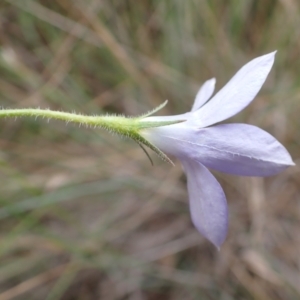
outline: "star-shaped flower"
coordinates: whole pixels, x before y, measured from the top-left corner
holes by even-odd
[[[294,164],[287,150],[271,135],[255,126],[246,124],[216,124],[235,115],[247,106],[256,96],[264,82],[274,62],[275,52],[254,59],[241,68],[225,86],[209,100],[213,93],[215,84],[215,79],[208,80],[200,89],[197,95],[191,112],[175,116],[147,117],[143,119],[144,122],[153,121],[183,121],[179,123],[160,127],[143,129],[140,133],[143,137],[161,150],[178,158],[181,162],[186,173],[189,196],[189,201],[192,221],[197,229],[218,248],[226,238],[228,226],[228,214],[226,198],[222,188],[216,179],[207,168],[231,174],[246,176],[268,176],[276,174]]]

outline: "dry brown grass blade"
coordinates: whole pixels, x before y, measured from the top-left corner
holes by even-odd
[[[270,265],[264,257],[257,251],[249,249],[250,250],[248,250],[244,252],[242,257],[246,263],[247,264],[249,265],[250,269],[263,279],[275,285],[282,285],[283,283],[281,279],[276,272],[272,269]]]
[[[243,266],[244,265],[239,263],[241,262],[237,262],[232,266],[231,270],[243,287],[248,290],[249,294],[255,299],[273,300],[271,299],[273,299],[271,295],[269,293],[267,289],[265,289],[263,282],[260,280],[251,276]]]
[[[263,234],[264,227],[266,220],[265,203],[264,180],[263,178],[249,178],[248,183],[248,200],[249,210],[251,214],[252,226],[251,231],[251,235],[252,241],[250,242],[254,245],[261,245],[263,241]]]
[[[66,265],[60,265],[52,269],[47,271],[27,280],[26,280],[10,289],[0,294],[0,300],[10,300],[25,293],[46,283],[56,278],[65,270],[68,265],[69,264],[64,264]]]
[[[36,2],[29,0],[24,0],[25,6],[18,1],[12,0],[5,0],[8,2],[16,6],[25,11],[31,13],[38,18],[66,32],[71,35],[73,35],[77,38],[83,40],[87,43],[99,47],[103,47],[105,45],[97,32],[82,24],[58,13]],[[199,87],[199,83],[183,74],[177,70],[163,63],[145,55],[135,50],[119,44],[122,53],[125,48],[134,57],[138,57],[143,68],[147,69],[147,72],[165,79],[171,82],[181,81],[183,79],[188,80],[196,91]],[[133,70],[134,74],[141,75],[137,70]],[[125,52],[124,56],[129,56]],[[132,65],[131,60],[128,65]]]
[[[76,41],[76,38],[80,38],[84,33],[84,26],[80,23],[84,21],[82,16],[82,18],[78,20],[70,30],[66,38],[64,38],[58,47],[54,57],[42,72],[41,77],[46,78],[43,82],[41,86],[32,93],[28,98],[24,100],[23,105],[31,105],[32,99],[42,98],[42,94],[44,89],[50,88],[55,89],[60,84],[61,84],[69,71],[73,63],[69,59],[69,55]],[[94,0],[87,8],[87,13],[97,10],[97,6],[100,5],[98,1]],[[31,8],[33,7],[35,12],[37,11],[39,12],[47,9],[42,7],[35,3]]]
[[[151,94],[153,93],[151,88],[143,74],[139,69],[134,61],[127,52],[125,48],[120,44],[108,29],[103,23],[97,16],[93,10],[85,9],[86,6],[84,2],[77,2],[77,13],[84,17],[85,21],[89,23],[98,36],[123,67],[134,80],[143,87]]]

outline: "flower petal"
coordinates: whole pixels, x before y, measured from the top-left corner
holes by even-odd
[[[194,141],[190,155],[201,162],[207,167],[223,172],[237,175],[248,176],[268,176],[276,174],[282,171],[289,166],[294,165],[291,157],[283,145],[282,145],[272,136],[258,127],[246,124],[223,124],[217,126],[201,129],[194,135],[194,139],[189,138]]]
[[[191,111],[196,111],[206,103],[212,95],[214,91],[216,80],[217,79],[213,78],[211,79],[206,81],[200,88],[197,94],[192,108]]]
[[[271,135],[257,127],[246,124],[223,124],[207,128],[194,128],[189,126],[188,122],[184,122],[168,126],[154,128],[143,132],[144,137],[149,140],[163,151],[177,157],[182,161],[186,159],[196,160],[208,167],[223,172],[237,175],[248,176],[266,176],[275,175],[289,166],[294,165],[291,157],[283,145],[282,145]]]
[[[265,81],[267,76],[270,71],[274,61],[275,52],[268,54],[254,59],[241,68],[227,84],[204,106],[194,114],[195,122],[196,120],[198,126],[202,127],[206,127],[229,118],[236,114],[246,107],[254,98],[257,94]]]
[[[220,185],[213,175],[202,164],[189,160],[184,160],[182,163],[186,172],[191,216],[193,222],[198,231],[202,234],[218,248],[219,248],[226,238],[228,226],[228,215],[226,199],[224,192]]]

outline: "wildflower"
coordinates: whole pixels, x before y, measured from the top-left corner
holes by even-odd
[[[231,80],[217,93],[209,100],[213,93],[215,84],[215,79],[208,80],[200,89],[197,95],[191,112],[175,116],[168,116],[146,117],[140,122],[154,122],[179,121],[175,124],[143,129],[139,132],[143,137],[162,151],[175,156],[181,161],[187,177],[187,181],[191,218],[196,228],[218,248],[224,241],[227,234],[228,222],[228,214],[226,198],[222,188],[208,168],[230,174],[246,176],[271,176],[294,164],[287,150],[272,136],[258,127],[246,124],[216,124],[235,115],[247,106],[257,94],[265,81],[274,61],[275,52],[254,59],[241,68]]]
[[[171,163],[173,163],[164,152],[175,156],[180,159],[187,177],[191,217],[196,228],[218,248],[224,241],[227,233],[228,221],[228,215],[226,197],[219,183],[207,168],[231,174],[247,176],[267,176],[275,174],[294,164],[288,152],[276,139],[266,132],[254,126],[245,124],[216,124],[225,120],[238,113],[250,103],[259,91],[265,80],[273,64],[275,52],[254,59],[239,70],[236,74],[212,99],[208,101],[214,91],[215,79],[208,80],[200,89],[197,95],[191,112],[175,116],[152,117],[152,115],[164,106],[166,102],[147,114],[134,118],[110,115],[102,116],[92,116],[41,109],[20,108],[14,109],[0,109],[0,118],[13,117],[40,117],[58,120],[102,128],[132,139],[138,143],[146,153],[145,146],[153,150],[163,159]]]

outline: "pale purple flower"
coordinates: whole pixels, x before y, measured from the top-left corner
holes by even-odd
[[[145,129],[140,132],[142,136],[159,148],[159,149],[180,159],[187,177],[189,200],[192,221],[197,229],[218,248],[224,241],[227,233],[228,223],[228,215],[226,198],[222,188],[216,179],[207,168],[235,175],[250,176],[267,176],[275,174],[294,164],[287,150],[271,135],[255,126],[246,124],[215,124],[233,116],[246,107],[258,93],[266,78],[274,62],[275,52],[254,59],[241,68],[225,86],[209,100],[214,91],[215,79],[208,80],[200,89],[197,95],[191,112],[176,116],[148,117],[143,120],[150,121],[156,121],[183,120],[183,122],[166,126]]]

